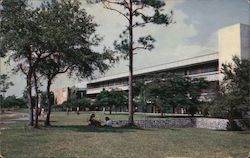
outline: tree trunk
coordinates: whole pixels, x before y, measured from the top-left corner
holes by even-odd
[[[32,87],[31,82],[32,74],[29,70],[27,77],[27,99],[29,110],[30,115],[29,116],[29,121],[28,125],[31,126],[33,126],[33,114],[32,99]]]
[[[165,116],[164,115],[163,111],[162,113],[161,111],[161,117]]]
[[[175,110],[176,106],[174,104],[172,107],[172,113],[175,114]]]
[[[133,21],[133,15],[132,0],[130,0],[129,3],[130,3],[129,14],[130,14],[129,21],[129,35],[130,39],[129,54],[129,99],[128,97],[129,103],[129,119],[128,121],[129,125],[134,125],[134,119],[133,115],[134,111],[133,104],[133,27],[132,29]]]
[[[35,123],[34,127],[37,128],[38,126],[38,120],[39,110],[38,112],[39,108],[38,110],[39,97],[39,93],[38,90],[39,92],[38,88],[37,77],[35,73],[36,72],[33,73],[34,79],[34,83],[36,96],[35,99],[36,97],[35,102]]]
[[[145,97],[144,98],[143,102],[144,106],[143,104],[143,109],[146,114],[147,110],[147,103]]]
[[[111,116],[112,110],[112,106],[110,106],[109,109],[109,113]]]
[[[47,88],[47,93],[46,91],[47,95],[46,93],[47,97],[47,103],[48,109],[46,118],[45,122],[45,126],[50,126],[51,125],[50,122],[51,106],[50,99],[50,93],[51,79],[48,79]]]
[[[25,48],[27,53],[27,57],[29,66],[29,69],[27,75],[27,80],[26,78],[27,84],[27,96],[28,102],[27,100],[29,109],[30,110],[29,121],[28,125],[31,126],[33,126],[33,113],[32,98],[32,75],[33,71],[32,58],[32,53],[29,45],[28,44]]]

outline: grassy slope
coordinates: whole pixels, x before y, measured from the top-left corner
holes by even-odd
[[[115,128],[98,128],[86,126],[86,121],[89,115],[90,114],[82,114],[78,116],[73,114],[66,116],[65,113],[55,113],[52,116],[53,124],[54,126],[49,128],[41,127],[41,129],[31,129],[24,125],[26,123],[20,123],[5,125],[1,125],[1,154],[5,157],[11,157],[16,158],[29,157],[33,158],[40,157],[55,157],[66,158],[70,157],[97,158],[118,158],[123,157],[132,158],[153,158],[176,157],[216,157],[220,158],[225,157],[248,157],[250,137],[247,133],[240,132],[217,131],[202,129],[193,129],[189,128],[183,129],[147,129],[125,128],[113,127]],[[127,115],[114,115],[110,118],[115,119],[127,118]],[[102,119],[105,115],[99,114],[97,118]],[[141,118],[144,116],[136,116],[136,118]]]

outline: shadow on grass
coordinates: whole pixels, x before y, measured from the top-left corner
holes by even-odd
[[[39,123],[44,123],[46,121],[44,120],[38,120]],[[52,120],[49,122],[54,123],[59,121],[52,121]]]
[[[193,116],[189,115],[185,116],[187,115],[183,116],[179,115],[179,116],[174,115],[172,116],[167,115],[161,116],[152,116],[150,115],[146,117],[151,118],[194,118],[205,117],[203,116]]]
[[[121,115],[128,116],[128,113],[113,113],[110,115],[109,113],[105,112],[104,114],[109,116],[120,116]]]
[[[83,132],[100,132],[115,133],[119,133],[132,132],[136,132],[138,130],[143,130],[142,128],[136,127],[96,127],[85,125],[53,125],[55,126],[50,126],[57,129],[70,130],[70,131]]]

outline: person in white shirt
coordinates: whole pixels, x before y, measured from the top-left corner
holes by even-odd
[[[109,117],[105,117],[105,121],[106,121],[104,125],[104,126],[108,127],[112,127],[112,121]]]

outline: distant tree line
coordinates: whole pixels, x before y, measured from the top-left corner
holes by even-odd
[[[27,107],[24,99],[22,98],[18,98],[15,96],[9,96],[5,98],[4,99],[1,95],[0,98],[0,103],[1,111],[4,112],[6,110],[8,110],[12,108],[25,108]]]

